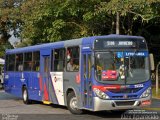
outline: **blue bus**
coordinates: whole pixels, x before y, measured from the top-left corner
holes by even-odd
[[[5,92],[9,93],[22,98],[25,104],[29,104],[32,100],[41,101],[46,104],[56,104],[66,106],[74,114],[81,114],[84,109],[92,111],[113,110],[124,110],[138,108],[150,105],[151,103],[151,86],[150,71],[149,54],[145,39],[139,36],[117,35],[111,34],[113,35],[85,37],[83,38],[38,45],[21,48],[6,50],[4,78],[4,86]]]

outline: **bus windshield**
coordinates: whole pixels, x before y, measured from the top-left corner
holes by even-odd
[[[99,82],[111,84],[135,84],[144,82],[148,80],[149,80],[149,65],[148,56],[148,52],[144,51],[143,52],[137,51],[139,52],[132,51],[126,52],[120,51],[118,52],[96,52],[95,54],[96,78]]]

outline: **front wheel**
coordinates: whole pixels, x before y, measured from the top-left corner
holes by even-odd
[[[76,114],[82,114],[83,112],[80,108],[79,110],[77,105],[78,103],[77,104],[78,101],[76,97],[74,92],[73,92],[69,93],[69,95],[67,97],[67,106],[71,113]]]
[[[27,88],[25,86],[23,89],[22,95],[24,104],[30,104],[32,102],[29,100]]]

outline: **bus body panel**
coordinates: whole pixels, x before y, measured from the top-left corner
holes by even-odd
[[[79,72],[64,72],[64,77],[63,75],[64,81],[64,85],[62,86],[64,86],[65,100],[65,105],[67,105],[67,93],[68,95],[67,91],[69,90],[73,90],[77,97],[79,102],[78,106],[80,107],[83,106],[79,103],[81,103],[81,95],[80,88],[80,84],[76,82],[76,77],[79,76]]]
[[[143,101],[147,101],[151,99],[151,96],[146,97],[148,98],[137,99],[125,100],[103,100],[97,97],[95,97],[93,98],[94,102],[94,107],[93,111],[97,111],[110,110],[125,110],[136,109],[142,107],[149,106],[147,105],[141,106],[141,105]],[[124,104],[119,104],[122,103]]]
[[[9,73],[5,73],[5,79],[4,83],[5,91],[12,94],[18,96],[15,94],[14,87],[14,83],[15,85],[14,80],[14,72],[7,72]]]

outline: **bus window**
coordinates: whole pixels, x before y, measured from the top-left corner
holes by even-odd
[[[16,54],[16,71],[23,71],[23,54],[22,53],[20,54]]]
[[[27,52],[29,53],[25,53],[24,56],[24,71],[31,71],[32,69],[32,52]]]
[[[83,76],[85,80],[86,78],[86,54],[84,54],[84,60],[82,61],[84,61],[83,65],[84,75],[85,76]]]
[[[39,71],[40,67],[40,52],[38,50],[37,52],[33,52],[33,71]]]
[[[88,78],[91,78],[91,55],[88,55]]]
[[[59,49],[55,49],[52,55],[53,56],[52,59],[53,66],[52,67],[52,71],[64,71],[65,65],[65,49],[63,48]]]
[[[67,71],[79,71],[79,47],[77,46],[75,47],[71,47],[67,48],[67,55],[66,53],[67,59]]]
[[[15,54],[10,54],[12,55],[7,55],[6,58],[6,63],[7,67],[6,70],[9,71],[14,71],[15,69]]]

